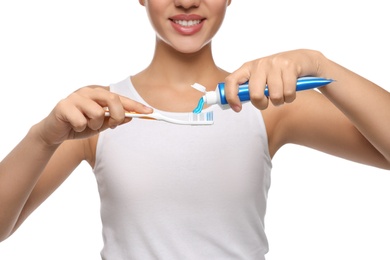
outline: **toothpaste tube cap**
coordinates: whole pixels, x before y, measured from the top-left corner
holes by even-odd
[[[219,101],[218,96],[216,91],[209,91],[204,95],[204,99],[205,103],[206,104],[210,105],[219,103]]]

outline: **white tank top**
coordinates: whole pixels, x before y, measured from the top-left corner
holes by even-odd
[[[102,132],[99,137],[94,172],[96,176],[101,202],[101,215],[103,230],[104,247],[101,252],[102,259],[111,260],[209,260],[220,260],[238,259],[262,260],[269,249],[264,229],[267,195],[270,184],[271,159],[269,155],[266,131],[261,112],[247,102],[240,113],[221,109],[217,104],[204,110],[214,112],[214,124],[210,126],[186,126],[151,120],[133,119],[130,123]],[[142,103],[146,103],[136,91],[129,77],[119,83],[111,85],[111,91],[131,98]],[[188,113],[177,113],[158,111],[170,116],[187,118]]]

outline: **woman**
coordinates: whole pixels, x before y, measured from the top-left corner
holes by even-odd
[[[381,114],[376,111],[389,111],[389,93],[365,79],[329,60],[317,51],[299,50],[280,53],[246,63],[232,74],[219,68],[214,62],[211,50],[211,40],[221,25],[230,1],[164,1],[139,1],[145,7],[156,34],[156,47],[153,59],[148,67],[136,74],[110,86],[110,93],[107,88],[95,86],[82,88],[58,103],[48,117],[34,126],[22,141],[0,164],[1,205],[8,210],[0,218],[2,240],[10,235],[39,204],[59,186],[79,163],[85,160],[93,167],[98,180],[102,203],[103,233],[106,241],[101,257],[116,259],[184,259],[263,259],[268,249],[263,223],[272,157],[284,144],[293,143],[303,145],[345,158],[385,169],[389,168],[389,143],[385,135],[390,123],[385,112]],[[124,117],[124,111],[151,113],[150,107],[173,116],[191,112],[202,94],[188,87],[197,81],[211,90],[221,81],[226,81],[227,97],[233,110],[222,111],[215,107],[205,108],[214,111],[216,122],[212,127],[195,128],[174,126],[158,122],[134,120],[130,123]],[[315,91],[294,93],[296,78],[307,75],[336,79],[334,83],[320,89],[322,95]],[[252,102],[242,106],[236,97],[237,85],[249,80]],[[104,117],[105,106],[109,108],[112,116],[108,119]],[[266,83],[270,90],[270,99],[263,95]],[[362,96],[366,105],[362,107]],[[117,129],[105,131],[108,127]],[[25,164],[19,164],[21,157]]]

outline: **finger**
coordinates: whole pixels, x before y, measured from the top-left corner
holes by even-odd
[[[67,106],[65,111],[67,113],[63,113],[58,116],[59,120],[68,124],[69,124],[72,129],[76,132],[81,132],[85,130],[87,126],[88,121],[83,112],[78,109],[77,107],[73,106]],[[61,112],[61,107],[63,103],[59,103],[58,107]]]
[[[283,88],[284,96],[284,100],[286,103],[290,103],[294,101],[296,98],[296,88],[297,76],[293,74],[289,73],[286,73],[282,75],[283,79],[283,83],[284,89]]]
[[[269,101],[268,97],[264,94],[266,85],[266,75],[262,72],[256,72],[258,73],[253,73],[249,81],[249,86],[250,98],[253,105],[257,108],[262,110],[267,108],[268,106]]]
[[[120,100],[123,105],[124,110],[128,112],[132,112],[148,114],[153,112],[153,110],[152,108],[141,103],[128,98],[123,96],[119,96]]]
[[[248,67],[248,64],[245,64],[238,69],[225,78],[225,93],[226,99],[232,109],[236,112],[237,112],[241,111],[242,107],[241,101],[240,100],[238,96],[238,89],[240,84],[244,83],[249,80],[250,76],[250,71]]]
[[[88,99],[94,100],[95,105],[91,104],[88,107],[83,101],[83,111],[89,119],[89,125],[93,129],[97,129],[97,127],[101,127],[104,120],[104,115],[106,111],[103,107],[107,108],[110,112],[110,116],[106,122],[109,128],[113,128],[124,123],[132,120],[125,117],[125,112],[150,113],[154,110],[140,103],[125,97],[109,91],[106,89],[101,87],[99,88],[88,88],[80,91],[80,95],[84,96]]]
[[[274,72],[268,76],[267,81],[267,85],[269,93],[269,97],[271,101],[275,106],[279,106],[283,104],[284,104],[284,86],[282,78],[280,72]]]
[[[72,127],[75,132],[81,132],[87,129],[94,131],[105,129],[108,127],[114,127],[120,123],[110,123],[106,120],[105,115],[105,111],[103,107],[92,98],[98,99],[99,95],[92,93],[99,92],[94,90],[90,89],[89,90],[77,91],[73,93],[66,99],[61,103],[61,110],[64,115],[65,120],[68,120]],[[103,127],[104,123],[106,125]]]
[[[113,129],[114,128],[119,125],[123,123],[125,119],[125,112],[126,112],[124,108],[120,97],[116,94],[111,92],[106,92],[103,100],[98,100],[99,104],[105,106],[110,111],[110,115],[107,119],[106,122],[108,126],[109,127]],[[104,112],[106,111],[105,109]]]
[[[133,112],[145,114],[153,113],[153,109],[141,103],[135,101],[124,96],[114,94],[111,98],[107,100],[106,106],[107,106],[110,112],[110,116],[108,120],[108,125],[111,129],[117,126],[131,121],[131,118],[125,116],[125,112]]]
[[[110,116],[107,123],[109,127],[113,129],[114,128],[119,125],[130,122],[133,119],[130,117],[126,117],[125,114],[127,112],[133,112],[137,113],[148,114],[153,112],[153,109],[140,103],[123,96],[122,96],[117,95],[119,96],[117,96],[120,101],[120,107],[117,102],[109,103],[108,102],[107,106],[110,112]]]
[[[94,130],[96,130],[101,129],[105,121],[105,110],[97,103],[92,100],[85,98],[80,98],[80,102],[82,102],[82,105],[78,104],[76,106],[78,110],[84,117],[86,121],[86,125],[89,129]]]
[[[87,87],[79,90],[71,94],[64,102],[68,104],[66,109],[69,110],[69,119],[71,115],[70,109],[74,110],[75,116],[79,116],[79,113],[83,115],[86,122],[86,127],[92,130],[97,130],[101,128],[104,122],[105,118],[105,112],[103,108],[96,100],[99,100],[101,95],[100,91],[97,89]],[[78,113],[76,113],[75,108],[80,112]]]

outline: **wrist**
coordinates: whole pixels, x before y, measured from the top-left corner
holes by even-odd
[[[314,56],[315,64],[316,72],[315,70],[315,75],[321,77],[327,78],[331,78],[331,73],[329,73],[329,69],[331,65],[330,62],[330,61],[323,53],[318,51],[314,51],[313,56]]]
[[[44,125],[43,127],[43,121],[40,122],[32,126],[27,134],[26,138],[30,139],[34,144],[35,145],[39,147],[43,150],[52,151],[56,150],[60,144],[50,141],[49,135],[51,134],[43,132]]]

